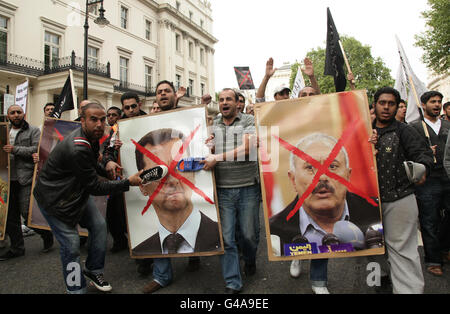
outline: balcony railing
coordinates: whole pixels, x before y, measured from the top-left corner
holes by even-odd
[[[156,96],[156,93],[155,88],[150,87],[146,86],[143,86],[131,83],[129,82],[121,81],[114,85],[114,91],[123,92],[134,92],[138,94],[143,96],[148,97]]]
[[[10,53],[6,54],[0,55],[0,68],[14,72],[30,75],[38,76],[60,72],[70,69],[80,71],[84,71],[84,58],[76,57],[75,52],[72,52],[71,56],[54,59],[48,63],[38,60]],[[106,65],[88,60],[88,73],[109,78],[111,77],[110,62]]]

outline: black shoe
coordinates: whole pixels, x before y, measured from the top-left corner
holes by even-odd
[[[189,272],[195,272],[199,270],[201,265],[200,262],[200,257],[189,257],[189,260],[188,265],[186,269]]]
[[[149,169],[143,172],[140,176],[142,180],[142,185],[145,185],[153,181],[157,181],[160,180],[166,176],[168,172],[168,168],[165,166],[162,165]]]
[[[84,270],[83,272],[85,276],[89,278],[94,286],[99,290],[103,292],[108,292],[112,290],[112,288],[110,284],[104,279],[104,275],[102,274],[94,274],[88,271]]]
[[[242,291],[240,290],[236,290],[232,288],[226,287],[225,290],[225,294],[238,294]]]
[[[128,249],[128,244],[126,243],[119,243],[121,244],[114,243],[112,248],[110,250],[111,253],[117,253],[125,250]]]
[[[43,253],[47,253],[51,251],[52,248],[54,243],[53,236],[54,235],[50,235],[43,238],[44,246],[42,251]]]
[[[153,259],[143,259],[141,260],[136,260],[137,265],[137,271],[141,276],[145,277],[153,273]]]
[[[4,254],[0,256],[0,261],[3,261],[10,260],[10,259],[26,255],[24,251],[19,253],[15,253],[10,250]]]
[[[244,272],[246,276],[253,276],[256,272],[256,264],[248,264],[246,263],[244,267]]]

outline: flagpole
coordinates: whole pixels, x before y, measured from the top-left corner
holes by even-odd
[[[345,63],[347,67],[349,74],[352,74],[353,77],[353,74],[351,70],[350,65],[345,52],[342,43],[340,39],[339,41],[339,45],[343,55]],[[355,83],[354,79],[350,81],[351,85],[352,85],[352,89],[354,89]]]
[[[412,80],[412,76],[411,75],[409,76],[410,86],[413,92],[414,96],[416,100],[417,108],[418,106],[420,117],[421,115],[421,120],[425,135],[427,139],[430,146],[431,147],[432,145],[428,129],[424,120],[424,119],[421,107],[420,109],[420,104],[418,96],[416,90],[415,85],[414,85]],[[437,161],[435,156],[433,153],[434,163],[437,163]]]

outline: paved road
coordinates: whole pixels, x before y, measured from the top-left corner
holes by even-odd
[[[59,246],[56,242],[53,250],[47,254],[41,253],[42,241],[38,235],[25,238],[26,256],[0,263],[0,294],[62,294],[65,290],[62,277],[61,266],[59,258]],[[244,294],[308,294],[312,293],[309,282],[309,262],[305,261],[302,265],[302,275],[300,279],[292,279],[289,275],[289,268],[290,262],[268,262],[267,257],[267,249],[264,228],[261,228],[261,240],[257,263],[257,273],[252,277],[244,279]],[[173,259],[174,280],[171,285],[157,292],[161,294],[222,294],[224,290],[224,284],[221,273],[219,257],[201,257],[201,268],[198,272],[190,273],[186,271],[188,259],[184,258]],[[366,258],[348,258],[344,259],[332,259],[329,263],[329,291],[334,294],[375,294],[374,288],[366,286],[366,277],[368,273],[366,269],[367,262]],[[127,250],[116,254],[107,253],[105,275],[107,280],[113,285],[113,294],[140,294],[143,287],[152,277],[143,278],[137,273],[135,261],[130,258]],[[439,278],[424,272],[425,282],[425,294],[450,294],[450,264],[446,264],[444,276]],[[82,249],[82,259],[86,259],[86,250]],[[108,247],[112,246],[112,241],[109,237]],[[0,254],[4,253],[4,249],[0,249]],[[419,246],[421,254],[424,250]]]

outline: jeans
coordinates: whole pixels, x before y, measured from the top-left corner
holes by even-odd
[[[155,281],[163,287],[167,286],[172,282],[173,274],[172,266],[170,258],[156,258],[154,259],[153,260],[153,277],[154,281]]]
[[[310,281],[312,286],[317,287],[326,287],[327,285],[327,273],[328,259],[313,259],[315,260],[311,260],[310,269]]]
[[[444,233],[448,233],[448,226],[441,225],[442,218],[440,213],[443,208],[450,209],[450,181],[448,178],[440,177],[428,177],[425,184],[416,188],[416,193],[419,210],[419,217],[425,255],[425,262],[427,266],[436,265],[441,265],[442,263],[441,249],[442,244],[440,240],[439,229]]]
[[[259,185],[253,185],[253,186],[237,188],[218,188],[218,202],[224,242],[225,254],[220,257],[221,261],[223,276],[227,287],[239,291],[242,287],[242,280],[240,270],[239,255],[235,236],[237,221],[239,222],[240,234],[243,257],[246,264],[253,265],[256,263],[256,253],[258,245],[260,228],[259,221],[259,212],[261,197],[261,191]]]
[[[60,245],[60,255],[67,292],[75,294],[86,292],[86,282],[81,270],[80,255],[80,239],[77,226],[71,226],[63,222],[41,209],[41,211],[51,228],[55,237]],[[88,255],[85,264],[86,269],[93,274],[103,273],[104,269],[107,240],[107,229],[105,220],[98,210],[92,197],[90,196],[82,217],[79,223],[80,226],[87,229],[89,233],[88,244]]]

